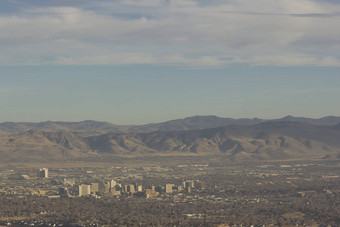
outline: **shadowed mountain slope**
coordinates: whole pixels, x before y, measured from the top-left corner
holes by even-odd
[[[210,129],[176,132],[162,132],[140,133],[116,134],[109,134],[87,138],[86,140],[89,146],[94,150],[100,152],[116,154],[134,154],[164,152],[185,152],[200,154],[224,154],[228,157],[234,159],[274,159],[297,158],[321,158],[327,155],[330,157],[335,157],[339,154],[340,148],[340,131],[337,126],[323,126],[294,122],[268,122],[250,126],[230,126]]]
[[[94,155],[138,155],[161,154],[165,153],[169,155],[185,154],[208,155],[223,155],[226,159],[238,161],[243,160],[268,160],[325,158],[329,159],[340,158],[340,124],[332,125],[319,125],[296,122],[271,121],[253,125],[232,125],[224,127],[197,130],[181,131],[157,131],[146,133],[111,133],[83,138],[66,131],[50,132],[44,132],[37,130],[32,130],[22,133],[0,136],[0,161],[41,160],[46,161],[65,160]]]

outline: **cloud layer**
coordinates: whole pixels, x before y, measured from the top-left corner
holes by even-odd
[[[57,0],[48,1],[38,0],[5,0],[0,2],[0,65],[47,65],[90,64],[94,65],[135,64],[170,64],[190,66],[221,66],[237,64],[275,66],[296,66],[305,65],[328,66],[340,66],[340,4],[330,1],[302,0],[229,0],[225,1],[215,0],[210,1],[188,0],[136,0],[96,1]]]

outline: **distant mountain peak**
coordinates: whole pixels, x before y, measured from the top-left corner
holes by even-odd
[[[334,125],[340,122],[340,117],[330,116],[318,119],[305,118],[288,115],[280,119],[268,120],[256,118],[222,118],[215,115],[209,115],[205,116],[201,115],[195,115],[195,116],[158,123],[152,123],[144,125],[118,125],[106,122],[90,120],[86,120],[78,122],[50,121],[36,123],[28,122],[8,122],[0,123],[0,134],[8,134],[24,132],[33,129],[37,130],[54,132],[62,130],[70,132],[83,137],[108,133],[126,133],[130,132],[134,133],[158,131],[182,131],[204,129],[222,127],[233,125],[253,125],[265,122],[277,122],[281,121],[288,122],[299,122],[322,125]]]

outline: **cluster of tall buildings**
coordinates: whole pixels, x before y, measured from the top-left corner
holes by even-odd
[[[202,182],[196,181],[196,185],[194,180],[188,180],[190,181],[185,181],[180,185],[170,184],[166,184],[165,191],[168,194],[170,194],[174,192],[183,192],[191,193],[191,189],[196,187],[199,188],[204,188],[204,184]]]
[[[78,195],[81,196],[88,196],[92,195],[95,196],[99,194],[114,192],[116,191],[117,182],[113,180],[109,181],[101,181],[89,184],[82,184],[78,186]]]
[[[88,184],[82,184],[78,186],[78,196],[88,196],[111,195],[125,195],[141,197],[146,197],[148,198],[157,196],[162,193],[169,194],[177,192],[182,192],[191,193],[192,188],[205,188],[202,182],[191,180],[185,181],[180,185],[170,184],[166,184],[165,187],[157,186],[153,186],[144,190],[142,185],[134,184],[124,184],[126,185],[118,184],[116,181],[112,180],[110,181],[102,181],[94,183]]]
[[[59,196],[63,197],[67,197],[71,195],[80,197],[85,196],[91,196],[95,197],[104,196],[116,196],[123,195],[128,196],[145,197],[147,198],[156,197],[161,194],[168,195],[174,193],[190,193],[193,188],[201,189],[204,188],[203,183],[197,180],[190,180],[184,181],[179,185],[168,183],[163,186],[152,186],[149,188],[144,189],[143,186],[135,183],[123,184],[118,183],[114,180],[95,180],[95,182],[88,183],[84,183],[77,185],[75,178],[64,178],[62,183],[64,186],[63,188],[59,188]],[[42,178],[49,178],[49,173],[47,168],[42,168],[37,171],[37,177]]]

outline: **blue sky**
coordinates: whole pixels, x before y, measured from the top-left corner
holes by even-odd
[[[162,121],[196,115],[216,115],[224,117],[250,117],[275,118],[287,115],[314,117],[340,114],[339,98],[340,93],[340,3],[336,1],[300,0],[230,0],[226,1],[172,0],[124,0],[116,1],[94,0],[1,0],[0,5],[0,121],[36,121],[55,120],[76,121],[88,119],[107,121],[119,124],[139,124]]]

